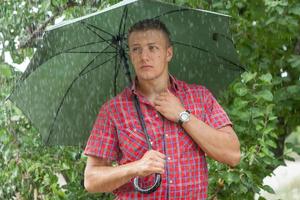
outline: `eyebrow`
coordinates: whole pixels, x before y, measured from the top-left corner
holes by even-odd
[[[149,42],[151,43],[147,43],[147,45],[155,45],[157,43],[155,42]],[[136,43],[131,46],[139,46],[141,45]]]

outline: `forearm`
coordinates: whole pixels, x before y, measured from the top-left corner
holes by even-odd
[[[202,121],[198,119],[192,114],[190,121],[185,123],[182,125],[185,130],[191,137],[199,146],[205,152],[211,157],[216,160],[233,166],[237,165],[240,159],[240,145],[237,137],[233,131],[233,133],[224,131],[217,130],[211,127]]]
[[[111,192],[116,189],[128,182],[133,178],[137,176],[137,170],[136,170],[134,162],[130,163],[113,167],[111,166],[87,166],[85,172],[85,187],[87,191],[95,193],[96,192]]]

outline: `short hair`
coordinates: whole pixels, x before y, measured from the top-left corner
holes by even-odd
[[[140,21],[139,21],[131,26],[129,29],[128,34],[128,39],[132,32],[144,31],[153,30],[157,30],[162,32],[165,36],[169,45],[172,46],[171,37],[171,35],[168,29],[164,23],[157,19],[145,19]]]

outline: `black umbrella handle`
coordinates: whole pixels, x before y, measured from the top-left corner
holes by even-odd
[[[152,148],[151,142],[150,141],[150,137],[147,131],[146,125],[145,123],[143,114],[142,114],[139,102],[137,95],[133,94],[133,99],[138,116],[145,135],[147,144],[148,144],[148,150],[151,150]],[[148,194],[153,192],[157,190],[157,189],[161,184],[161,175],[157,173],[155,175],[155,183],[151,187],[144,189],[146,188],[143,188],[139,187],[139,179],[138,177],[134,178],[134,187],[136,190],[137,191],[144,194]],[[127,60],[126,54],[125,53],[124,48],[120,47],[119,51],[121,58],[122,65],[124,66],[126,76],[130,87],[131,87],[132,81],[130,74],[129,66]]]
[[[141,188],[139,185],[139,177],[134,178],[134,186],[135,190],[139,192],[144,194],[148,194],[152,193],[157,190],[158,186],[159,187],[161,183],[161,175],[157,173],[155,175],[155,182],[151,187],[147,188]]]

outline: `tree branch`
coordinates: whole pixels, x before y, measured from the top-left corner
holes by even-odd
[[[30,37],[24,42],[20,44],[20,48],[25,48],[32,47],[33,44],[35,40],[43,34],[47,26],[54,21],[56,17],[60,16],[64,11],[70,8],[77,6],[82,6],[86,4],[86,1],[82,1],[82,4],[80,4],[72,0],[69,0],[66,5],[63,6],[59,8],[60,7],[55,7],[55,5],[52,4],[52,0],[51,3],[51,4],[55,9],[57,11],[40,26],[35,30],[31,33]]]

